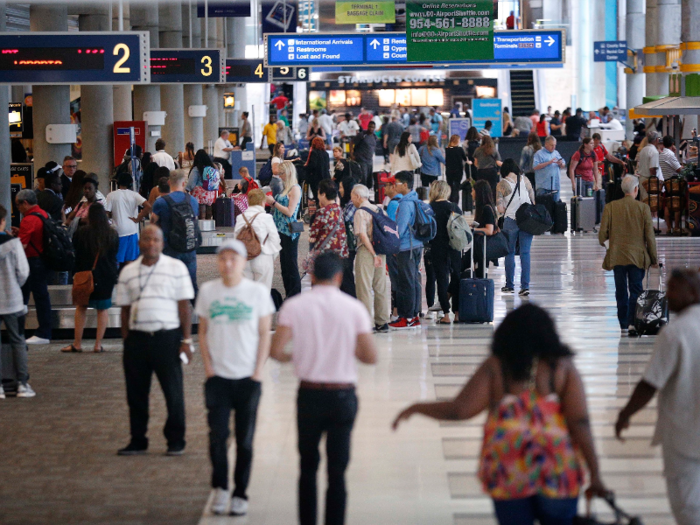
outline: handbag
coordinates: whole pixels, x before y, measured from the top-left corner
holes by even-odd
[[[301,206],[299,206],[297,213],[297,218],[296,220],[288,219],[289,229],[291,234],[301,233],[304,232],[304,222],[299,220],[298,219],[299,214]]]
[[[610,494],[603,499],[613,511],[616,520],[612,522],[603,522],[592,516],[590,510],[590,499],[587,499],[588,508],[585,516],[580,516],[574,517],[573,525],[644,525],[640,518],[631,516],[617,506],[614,499],[614,495]]]
[[[99,256],[99,252],[98,250],[92,269],[87,271],[76,272],[73,277],[72,294],[72,303],[76,306],[88,306],[90,297],[94,290],[94,282],[93,271],[95,270]]]

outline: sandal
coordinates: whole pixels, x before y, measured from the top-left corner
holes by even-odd
[[[100,348],[96,348],[92,351],[95,353],[104,353],[105,351],[103,347],[101,345]]]
[[[452,322],[449,317],[450,316],[446,316],[439,320],[437,324],[452,324]]]
[[[61,349],[61,352],[68,353],[82,353],[82,348],[77,348],[72,344]]]

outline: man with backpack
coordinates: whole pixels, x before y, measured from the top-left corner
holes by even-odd
[[[353,219],[354,231],[357,242],[357,250],[355,260],[356,297],[364,304],[374,321],[374,332],[389,333],[389,319],[390,297],[386,281],[386,263],[387,253],[381,253],[392,250],[381,250],[381,242],[375,243],[375,236],[377,241],[386,235],[394,235],[396,247],[399,240],[396,224],[377,206],[369,202],[370,191],[366,186],[358,184],[353,187],[351,195],[352,204],[357,208]]]
[[[397,192],[403,195],[399,203],[397,214],[397,221],[400,239],[400,250],[397,256],[398,272],[397,306],[399,318],[389,326],[393,329],[402,329],[420,327],[421,298],[422,292],[421,279],[419,269],[423,248],[423,240],[430,240],[436,233],[436,224],[429,205],[422,203],[413,189],[414,179],[414,174],[407,171],[401,171],[394,176],[395,180],[394,186]],[[432,236],[424,231],[426,223],[432,232]]]
[[[23,189],[16,196],[16,207],[23,217],[19,228],[13,227],[11,232],[19,238],[24,248],[29,266],[29,276],[22,287],[24,305],[28,305],[30,293],[34,295],[38,322],[39,326],[34,335],[25,341],[28,345],[41,344],[50,344],[52,332],[51,319],[51,304],[48,290],[49,272],[42,257],[44,249],[44,224],[43,218],[48,220],[48,214],[38,206],[36,193],[30,189]],[[24,333],[24,317],[20,322],[20,333]]]
[[[177,170],[171,172],[169,180],[170,193],[156,200],[153,209],[152,222],[160,226],[163,232],[164,244],[163,253],[168,256],[180,260],[186,265],[189,272],[196,297],[198,291],[197,282],[197,266],[196,249],[200,242],[200,234],[198,225],[199,205],[195,198],[183,192],[188,178],[184,171]]]

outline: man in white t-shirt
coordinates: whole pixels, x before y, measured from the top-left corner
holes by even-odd
[[[332,142],[333,120],[325,108],[319,118],[319,123],[321,127],[324,131],[326,136],[326,143],[331,146]]]
[[[358,124],[352,117],[350,113],[345,113],[345,120],[338,124],[338,129],[341,138],[351,138],[356,136],[360,129]]]
[[[345,471],[349,462],[351,434],[358,408],[355,386],[357,379],[356,359],[367,364],[376,364],[376,349],[372,334],[373,326],[367,310],[361,302],[340,291],[343,275],[343,261],[333,252],[324,252],[315,259],[312,281],[313,289],[285,301],[279,313],[278,324],[270,352],[273,358],[282,362],[293,362],[300,382],[297,400],[298,448],[301,458],[298,496],[300,524],[317,524],[317,472],[319,464],[319,446],[323,433],[327,434],[326,444],[328,467],[325,523],[343,524],[346,504]],[[290,354],[284,351],[288,342],[293,342]]]
[[[121,173],[117,179],[118,190],[109,193],[105,202],[105,209],[112,220],[115,228],[119,235],[119,247],[116,261],[122,266],[137,259],[139,255],[139,244],[138,225],[152,210],[151,204],[138,193],[131,190],[132,184],[132,176],[128,173]],[[143,206],[142,210],[139,214],[138,207]]]
[[[657,177],[662,178],[659,162],[659,154],[657,144],[660,137],[660,133],[653,131],[649,131],[646,136],[648,143],[637,155],[637,163],[636,174],[640,180],[640,198],[643,202],[649,196],[643,185],[643,183],[652,177]]]
[[[225,174],[225,179],[232,179],[232,167],[230,163],[230,152],[237,148],[234,147],[229,140],[229,132],[224,129],[221,133],[219,138],[214,142],[214,162],[221,163],[224,168]]]
[[[248,255],[245,246],[241,241],[230,239],[217,248],[217,264],[221,278],[208,282],[201,287],[197,300],[195,310],[199,318],[199,342],[206,375],[205,398],[210,430],[210,454],[213,468],[212,485],[215,491],[211,509],[214,514],[224,514],[228,505],[228,452],[229,422],[232,409],[235,413],[236,463],[234,473],[235,487],[230,505],[230,514],[239,516],[247,513],[248,504],[246,491],[250,477],[256,416],[261,393],[261,381],[263,369],[269,354],[272,314],[276,311],[269,292],[265,286],[243,277]]]
[[[667,291],[668,307],[675,314],[669,325],[662,329],[656,340],[651,358],[627,405],[620,412],[615,427],[616,435],[620,440],[622,431],[629,427],[631,418],[648,404],[658,391],[658,415],[652,445],[662,445],[665,475],[670,506],[678,525],[697,525],[700,521],[700,391],[697,386],[700,382],[700,325],[697,321],[700,314],[700,276],[696,270],[674,270],[668,284]]]
[[[171,171],[175,169],[175,165],[173,157],[165,151],[166,143],[161,137],[156,142],[155,146],[156,152],[151,156],[152,162],[156,163],[159,167],[166,167]]]

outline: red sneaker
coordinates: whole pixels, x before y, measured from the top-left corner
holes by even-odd
[[[409,326],[410,328],[419,327],[421,326],[420,318],[421,317],[417,316],[415,318],[409,321]]]
[[[410,328],[412,327],[411,322],[414,320],[409,320],[406,318],[400,317],[394,322],[389,324],[389,327],[393,330],[398,330]]]

